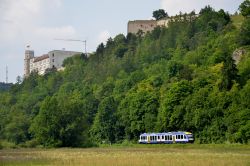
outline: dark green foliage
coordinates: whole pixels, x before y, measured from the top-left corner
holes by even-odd
[[[233,81],[237,81],[238,79],[238,69],[236,67],[235,62],[232,58],[231,56],[226,56],[224,62],[222,69],[222,81],[220,85],[220,88],[225,88],[229,90],[230,90],[233,84]]]
[[[5,91],[10,89],[12,85],[11,83],[6,83],[8,84],[0,82],[0,92]]]
[[[117,128],[116,127],[116,123],[118,119],[115,114],[116,108],[117,107],[115,102],[113,98],[111,97],[106,97],[108,98],[104,98],[100,104],[99,103],[98,111],[95,117],[92,127],[90,131],[92,138],[98,143],[114,143],[116,139]]]
[[[81,96],[79,92],[65,89],[60,96],[47,97],[41,105],[41,109],[39,113],[34,120],[30,130],[38,141],[45,146],[83,146],[86,141],[86,136],[84,132],[87,128],[87,122],[86,113],[82,111],[83,104],[81,100]]]
[[[246,18],[242,24],[240,30],[239,37],[238,35],[238,40],[240,44],[240,45],[244,46],[245,45],[249,45],[250,43],[250,18]]]
[[[168,17],[167,11],[166,13],[164,9],[158,9],[160,10],[153,11],[153,17],[157,20],[167,17]]]
[[[13,85],[9,90],[0,93],[0,139],[7,140],[19,145],[24,143],[31,144],[38,143],[44,146],[69,146],[73,147],[80,146],[87,146],[100,143],[118,143],[127,140],[137,141],[139,133],[147,132],[183,130],[193,132],[197,143],[222,143],[227,141],[234,143],[249,143],[250,135],[249,113],[250,69],[249,43],[248,39],[250,26],[248,18],[246,18],[240,30],[234,27],[228,14],[222,10],[216,11],[208,6],[201,10],[199,17],[193,12],[172,17],[168,27],[158,27],[149,33],[129,34],[125,37],[121,34],[109,39],[105,45],[102,43],[97,47],[96,52],[87,57],[83,55],[79,55],[69,58],[64,61],[65,70],[58,72],[53,69],[48,71],[44,76],[40,76],[36,73],[32,73],[30,77],[24,79],[22,83]],[[233,52],[243,45],[244,52],[237,66],[232,58]]]
[[[250,1],[248,0],[246,0],[240,4],[239,9],[242,15],[246,17],[250,15]]]

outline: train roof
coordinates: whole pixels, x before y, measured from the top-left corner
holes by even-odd
[[[191,135],[192,133],[191,132],[181,131],[174,132],[176,131],[172,132],[168,132],[156,133],[144,133],[139,136],[149,136],[147,135],[155,136],[162,135],[166,135],[175,134],[173,135],[182,134]]]

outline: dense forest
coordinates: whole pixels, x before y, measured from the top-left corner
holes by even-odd
[[[230,15],[222,10],[216,11],[209,6],[202,8],[198,15],[193,12],[172,17],[168,27],[157,27],[152,32],[144,34],[140,32],[126,35],[120,34],[113,38],[108,39],[107,43],[99,45],[94,53],[89,56],[77,55],[64,61],[65,70],[59,72],[52,70],[41,76],[34,72],[21,83],[16,83],[7,91],[0,93],[0,140],[10,142],[28,147],[40,145],[47,147],[83,147],[105,143],[121,143],[125,141],[136,142],[140,133],[149,132],[184,131],[191,131],[195,137],[195,143],[249,143],[250,134],[250,35],[249,0],[247,0],[240,7],[241,14]]]
[[[9,90],[10,88],[13,84],[11,83],[6,83],[0,82],[0,92]]]

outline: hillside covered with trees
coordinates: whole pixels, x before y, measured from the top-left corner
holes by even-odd
[[[158,27],[150,33],[145,34],[139,33],[137,35],[129,34],[125,36],[121,34],[109,39],[105,45],[102,43],[97,47],[96,52],[87,57],[83,55],[78,55],[64,61],[65,71],[49,71],[44,77],[34,73],[20,84],[13,85],[10,90],[0,93],[0,139],[26,146],[42,145],[48,147],[81,147],[94,145],[102,143],[121,143],[125,141],[137,141],[140,133],[149,132],[184,131],[190,131],[194,133],[196,143],[248,143],[250,138],[250,21],[249,14],[231,16],[222,10],[216,11],[208,6],[200,11],[197,17],[194,12],[173,17],[168,27]],[[235,52],[241,52],[239,62],[237,63],[232,59]],[[240,17],[243,21],[238,24],[237,21]],[[241,7],[241,12],[247,10]]]

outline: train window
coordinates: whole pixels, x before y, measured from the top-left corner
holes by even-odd
[[[155,136],[155,140],[157,140],[157,136]]]
[[[150,140],[152,140],[152,136],[150,136]]]
[[[158,139],[160,139],[160,136],[158,136]]]
[[[164,139],[164,136],[162,136],[162,139]]]
[[[167,140],[167,136],[165,136],[165,140]]]
[[[181,139],[183,139],[183,135],[181,135]]]
[[[172,140],[172,135],[170,135],[170,140]]]
[[[178,139],[180,139],[180,135],[178,135]]]
[[[167,137],[167,140],[169,140],[169,134]]]

